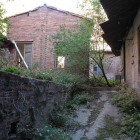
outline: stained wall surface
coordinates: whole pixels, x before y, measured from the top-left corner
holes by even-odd
[[[125,51],[122,46],[121,52],[122,68],[122,69],[125,68],[125,76],[126,84],[127,82],[129,86],[138,90],[139,93],[140,91],[140,81],[139,64],[140,59],[139,55],[140,45],[139,47],[138,41],[140,38],[140,36],[138,34],[138,28],[140,25],[140,9],[134,21],[133,25],[130,30],[126,38],[125,45]],[[125,56],[125,61],[123,60],[124,58]]]
[[[35,126],[33,127],[38,127],[43,124],[44,125],[47,121],[50,114],[53,110],[54,108],[58,108],[61,104],[64,99],[66,91],[69,89],[64,86],[65,85],[59,85],[52,82],[25,78],[18,75],[15,75],[8,73],[0,71],[0,140],[6,140],[10,139],[14,136],[16,136],[17,127],[20,126],[24,126],[28,124]]]

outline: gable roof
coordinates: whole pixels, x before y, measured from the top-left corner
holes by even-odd
[[[29,11],[17,14],[9,17],[9,18],[18,16],[29,13],[29,12],[33,12],[38,10],[43,7],[46,7],[53,10],[61,12],[72,15],[73,16],[80,18],[85,18],[81,15],[77,14],[67,11],[58,9],[55,7],[46,5],[45,3],[43,6],[40,6],[36,8]]]
[[[102,23],[100,25],[104,32],[104,33],[102,36],[106,41],[112,49],[112,52],[116,55],[120,55],[120,51],[121,47],[125,40],[125,38],[129,31],[131,26],[132,26],[134,20],[139,8],[140,4],[140,0],[100,0],[101,3],[109,19],[109,20]]]

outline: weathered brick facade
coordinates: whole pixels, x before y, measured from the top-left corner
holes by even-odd
[[[23,42],[32,43],[31,63],[32,62],[39,62],[40,68],[43,69],[53,69],[55,64],[55,59],[54,54],[52,50],[53,49],[53,45],[48,41],[50,34],[52,34],[59,30],[60,26],[65,24],[67,28],[74,29],[77,22],[77,20],[81,19],[82,17],[73,13],[56,9],[56,8],[44,5],[45,6],[39,7],[31,11],[20,14],[10,17],[9,22],[12,26],[9,31],[10,33],[9,37],[17,42]],[[15,59],[14,55],[12,59]],[[15,55],[14,51],[13,54]]]
[[[138,13],[133,23],[133,25],[130,30],[127,36],[125,41],[125,45],[122,46],[121,51],[122,73],[122,81],[126,81],[126,84],[127,82],[129,86],[136,89],[140,92],[140,70],[139,72],[140,64],[140,43],[139,45],[140,36],[138,32],[139,32],[140,22],[140,8]]]

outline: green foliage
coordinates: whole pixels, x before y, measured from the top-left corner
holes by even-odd
[[[89,93],[84,93],[86,94],[78,94],[74,95],[73,100],[70,102],[73,104],[79,105],[80,104],[85,104],[92,98],[87,94]]]
[[[82,90],[86,88],[87,86],[85,84],[87,80],[84,76],[73,73],[68,72],[64,71],[55,71],[54,73],[53,71],[52,78],[53,76],[53,81],[56,83],[68,85],[70,86],[72,91]]]
[[[127,136],[132,137],[136,139],[140,139],[140,120],[139,122],[140,118],[140,113],[136,112],[134,114],[128,115],[125,116],[123,121],[122,126],[121,132],[122,134],[126,134]]]
[[[86,106],[86,108],[90,108],[91,107],[90,102],[87,101]]]
[[[113,103],[114,103],[118,106],[120,107],[120,111],[128,113],[134,113],[135,111],[139,111],[140,109],[140,99],[135,90],[133,89],[126,89],[122,88],[119,92],[120,93],[117,93],[114,97],[113,101],[112,99]]]
[[[106,87],[107,85],[105,78],[98,75],[95,76],[90,78],[90,85],[93,86]],[[120,84],[120,81],[119,80],[109,79],[108,80],[109,84],[112,86],[116,86]]]
[[[6,11],[7,10],[3,9],[3,5],[0,1],[0,40],[1,40],[4,38],[4,34],[9,32],[7,31],[10,27],[10,24],[8,22],[8,18],[4,18],[4,13],[5,15]],[[0,41],[0,42],[1,43],[3,42]]]
[[[65,127],[67,122],[68,122],[68,116],[62,111],[57,111],[59,110],[56,111],[52,114],[50,115],[49,119],[52,124],[56,127]]]
[[[33,63],[33,64],[29,66],[29,69],[25,69],[25,67],[20,67],[20,75],[21,75],[25,77],[30,77],[35,78],[38,73],[39,73],[38,68],[39,64],[38,66],[38,62],[37,62]],[[23,65],[23,64],[22,63],[22,65]]]
[[[122,124],[121,133],[127,135],[131,137],[134,137],[136,139],[140,139],[140,121],[139,123],[140,117],[140,99],[138,95],[135,90],[136,89],[131,89],[125,84],[121,85],[123,86],[119,86],[117,87],[119,91],[118,92],[114,97],[112,101],[112,102],[118,106],[120,111],[125,113],[124,118]]]
[[[2,71],[9,72],[14,74],[18,74],[20,71],[17,67],[13,66],[12,67],[8,66],[9,67],[5,67],[0,70]]]
[[[52,78],[50,74],[44,71],[41,71],[37,73],[35,77],[37,79],[45,80],[52,81]]]
[[[93,21],[89,19],[84,19],[78,22],[80,23],[77,23],[77,26],[75,30],[69,29],[67,29],[65,25],[61,26],[60,25],[60,30],[56,33],[52,35],[51,34],[50,41],[53,43],[54,47],[54,51],[58,56],[62,56],[66,58],[67,64],[68,62],[70,66],[64,66],[70,68],[71,71],[78,72],[84,69],[87,64],[88,66],[88,61],[90,46],[90,39],[93,25]]]
[[[50,126],[46,126],[44,127],[35,129],[31,128],[20,128],[18,131],[21,137],[25,139],[40,140],[71,140],[70,136],[67,134],[61,129],[57,129]]]
[[[90,108],[90,102],[89,101],[93,99],[94,99],[94,97],[89,95],[87,94],[89,93],[84,93],[84,92],[80,94],[75,94],[72,99],[72,100],[68,102],[67,106],[70,108],[74,109],[75,110],[78,106],[78,105],[82,104],[86,104],[86,107],[89,108]]]

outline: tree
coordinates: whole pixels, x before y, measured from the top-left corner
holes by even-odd
[[[51,37],[51,42],[53,43],[54,47],[54,52],[59,56],[63,56],[67,58],[68,58],[69,62],[71,62],[71,66],[72,70],[79,72],[79,70],[82,71],[88,63],[88,59],[90,55],[90,57],[91,63],[95,62],[99,67],[102,71],[103,75],[105,78],[107,85],[110,86],[104,70],[104,63],[105,57],[104,52],[106,47],[104,42],[101,36],[102,32],[101,28],[99,27],[99,23],[103,22],[106,18],[102,7],[99,1],[100,0],[85,0],[83,4],[83,15],[86,17],[77,24],[77,30],[66,29],[66,26],[61,26],[59,31],[53,35]]]
[[[4,15],[6,12],[6,11],[3,7],[3,5],[0,1],[0,39],[1,41],[4,37],[5,39],[5,37],[8,33],[8,29],[10,28],[10,24],[8,22],[8,18],[5,18]]]
[[[96,63],[98,65],[102,72],[103,76],[105,79],[108,86],[111,86],[108,81],[107,77],[105,73],[104,66],[105,68],[105,51],[107,47],[107,44],[106,44],[101,36],[103,33],[103,32],[99,25],[101,22],[105,21],[106,17],[105,12],[104,12],[99,0],[84,0],[82,7],[82,8],[84,12],[83,14],[86,16],[91,18],[92,20],[93,18],[94,24],[95,22],[93,29],[91,41],[90,46],[91,44],[90,56],[90,60],[93,66],[93,63]]]
[[[69,69],[74,72],[83,73],[85,70],[87,64],[88,66],[89,59],[90,43],[91,33],[93,25],[93,21],[90,19],[84,19],[78,22],[76,27],[75,30],[69,29],[67,29],[65,25],[61,26],[59,32],[58,30],[56,34],[51,35],[50,39],[54,46],[54,52],[59,56],[64,56],[66,59],[67,57],[67,63],[70,63],[71,68]],[[67,64],[66,67],[67,69]]]

